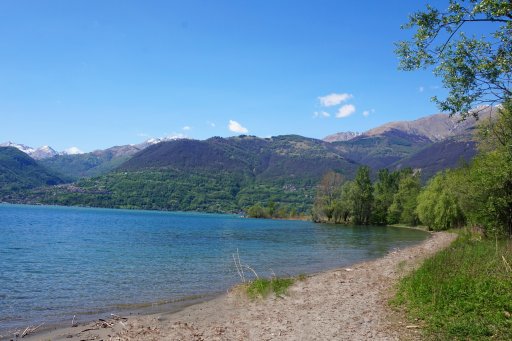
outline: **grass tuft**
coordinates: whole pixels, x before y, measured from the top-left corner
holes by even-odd
[[[276,296],[280,296],[286,294],[288,288],[294,283],[294,279],[290,278],[280,278],[264,279],[260,278],[253,281],[248,284],[246,290],[248,297],[252,299],[258,298],[263,298],[267,297],[271,293],[275,294]]]
[[[485,239],[479,240],[468,234],[461,234],[449,248],[440,252],[428,260],[415,272],[401,280],[396,297],[391,303],[405,308],[410,318],[422,321],[426,337],[434,339],[467,340],[512,340],[512,272],[508,266],[512,261],[512,245],[510,240],[500,241]]]
[[[305,281],[307,279],[307,275],[303,273],[302,273],[297,276],[297,280],[301,281]]]

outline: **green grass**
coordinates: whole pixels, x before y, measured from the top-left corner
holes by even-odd
[[[418,320],[424,328],[425,338],[439,340],[512,340],[512,268],[512,241],[478,240],[467,234],[461,234],[451,246],[426,261],[418,270],[401,280],[397,294],[392,303],[405,309],[411,320]]]
[[[288,289],[294,282],[294,278],[280,278],[264,279],[260,278],[253,281],[248,284],[246,290],[248,297],[252,299],[258,298],[264,298],[273,293],[277,296],[285,295]]]

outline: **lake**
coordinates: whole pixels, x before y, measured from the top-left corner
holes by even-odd
[[[274,273],[279,276],[288,276],[345,266],[384,255],[394,248],[402,248],[422,242],[429,234],[418,230],[387,227],[352,227],[314,224],[310,222],[248,219],[232,215],[38,206],[0,204],[0,333],[45,322],[46,326],[65,322],[69,326],[74,314],[80,323],[99,317],[138,311],[152,312],[158,309],[176,307],[201,297],[209,297],[224,292],[231,286],[240,282],[232,256],[238,249],[241,261],[254,269],[260,276],[269,277]]]

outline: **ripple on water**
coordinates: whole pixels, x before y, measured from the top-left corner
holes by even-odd
[[[335,227],[300,221],[284,221],[245,219],[229,215],[135,211],[10,205],[0,205],[0,279],[2,283],[0,297],[0,329],[12,329],[43,321],[48,325],[65,321],[74,315],[92,318],[102,314],[141,310],[172,309],[223,291],[239,281],[231,256],[238,250],[242,261],[253,266],[260,276],[269,276],[274,272],[281,276],[319,271],[377,257],[396,247],[400,248],[420,242],[429,235],[419,231],[382,227]]]

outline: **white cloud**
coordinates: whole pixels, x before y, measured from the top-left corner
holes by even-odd
[[[192,128],[189,126],[185,126],[182,128],[183,129],[181,130],[188,131]]]
[[[355,106],[351,104],[349,104],[341,106],[336,114],[336,118],[344,118],[349,116],[355,112],[356,110]]]
[[[145,133],[137,133],[137,136],[140,137],[148,137],[149,135]]]
[[[328,95],[319,97],[318,98],[322,106],[327,107],[334,106],[353,98],[353,95],[346,93],[341,93],[339,94],[333,93]]]
[[[248,132],[248,129],[244,127],[239,123],[238,122],[233,120],[229,120],[229,122],[228,129],[233,132],[240,133],[244,134]]]
[[[375,111],[375,109],[370,109],[372,110],[366,110],[362,112],[362,114],[364,117],[368,117],[372,112],[372,115]]]
[[[313,113],[313,117],[318,118],[318,117],[322,118],[326,118],[331,116],[330,115],[329,113],[324,111],[319,111],[321,112],[315,112]]]
[[[82,151],[78,148],[74,146],[72,147],[70,147],[64,150],[64,154],[71,155],[83,154],[84,152]]]
[[[206,121],[206,124],[213,128],[216,127],[216,124],[212,122],[208,121]]]
[[[424,92],[425,89],[424,86],[420,86],[418,90],[419,90],[420,93]]]

